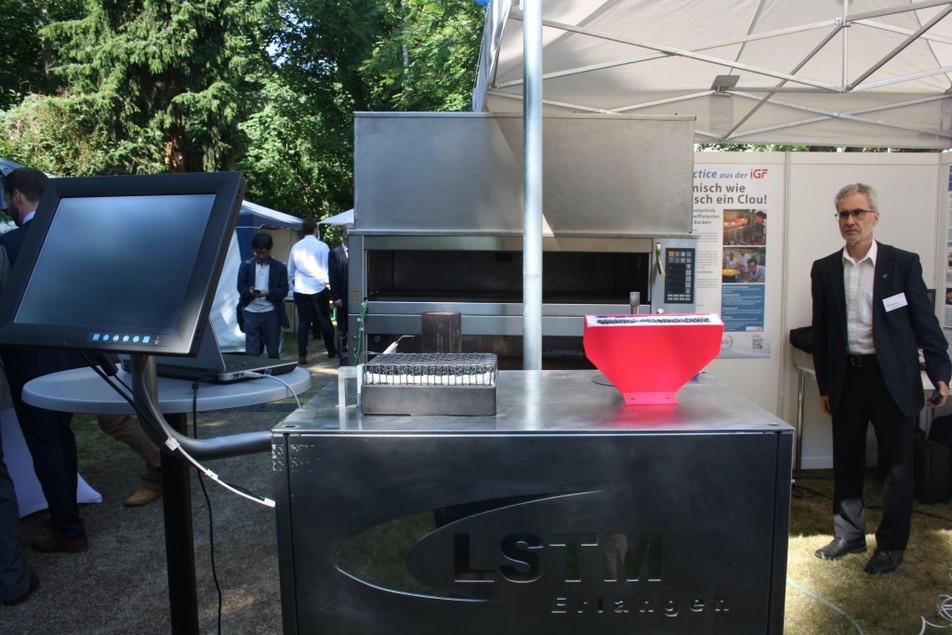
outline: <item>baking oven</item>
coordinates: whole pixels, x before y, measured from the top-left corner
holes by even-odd
[[[473,113],[357,113],[355,125],[355,228],[350,237],[350,334],[362,334],[361,350],[379,351],[401,336],[421,334],[421,314],[433,311],[460,313],[463,350],[497,353],[502,367],[520,367],[523,347],[523,248],[521,200],[521,118]],[[582,347],[583,315],[604,313],[691,312],[695,309],[696,238],[692,234],[693,121],[689,118],[663,118],[574,116],[545,118],[544,224],[542,239],[542,351],[544,367],[588,366]],[[411,352],[418,348],[420,338],[403,338],[399,350]]]

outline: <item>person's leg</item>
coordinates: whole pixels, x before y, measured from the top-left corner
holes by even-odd
[[[0,602],[11,602],[28,594],[31,583],[31,572],[27,565],[20,545],[19,524],[19,511],[13,482],[3,460],[2,439],[0,437]]]
[[[76,495],[78,479],[78,464],[75,438],[70,427],[72,414],[56,412],[35,408],[14,397],[16,412],[26,444],[31,454],[36,475],[47,502],[53,527],[62,539],[68,541],[84,540],[86,536],[84,524],[80,516]]]
[[[306,361],[307,347],[309,339],[311,324],[314,318],[313,296],[309,294],[302,294],[295,292],[294,299],[298,314],[298,330],[297,334],[298,354],[301,361]]]
[[[330,291],[326,290],[312,297],[314,310],[319,321],[324,343],[329,357],[333,358],[337,356],[337,347],[334,326],[330,316]]]
[[[265,321],[262,314],[246,310],[244,311],[245,329],[245,354],[249,356],[259,356],[263,345],[263,333]]]
[[[337,322],[336,326],[338,334],[338,339],[340,343],[339,347],[341,353],[347,352],[349,348],[348,335],[349,318],[346,303],[341,307],[337,307]]]
[[[866,374],[860,369],[849,369],[846,374],[843,398],[832,418],[834,490],[833,505],[834,535],[853,543],[865,539],[866,514],[863,496],[863,485],[865,477],[866,438],[869,421],[869,394],[865,382]],[[877,376],[879,369],[873,368]]]
[[[883,484],[883,516],[876,533],[877,549],[889,551],[902,551],[906,548],[910,533],[914,494],[913,446],[915,421],[901,412],[892,399],[883,384],[883,390],[873,409],[872,420],[877,439],[879,468],[885,476]]]
[[[269,358],[280,358],[280,343],[281,329],[280,318],[276,311],[272,310],[262,314],[263,320],[261,330],[266,351]]]
[[[161,463],[161,452],[157,444],[147,435],[138,419],[129,414],[105,415],[100,414],[97,418],[98,425],[102,431],[128,446],[145,460],[146,469],[135,492],[123,503],[127,506],[137,507],[152,501],[159,497],[162,492]]]

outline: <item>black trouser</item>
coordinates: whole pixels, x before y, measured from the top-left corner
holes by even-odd
[[[334,326],[330,316],[330,291],[326,289],[318,294],[304,294],[295,292],[294,299],[298,312],[298,352],[300,357],[306,356],[310,330],[310,325],[315,318],[318,320],[323,340],[329,355],[333,357],[337,355]]]
[[[31,455],[36,476],[45,497],[53,526],[65,540],[77,540],[86,536],[84,524],[81,517],[76,495],[78,479],[78,465],[76,441],[71,427],[72,413],[53,411],[35,407],[24,402],[22,398],[22,387],[30,380],[53,371],[74,367],[76,363],[68,363],[64,360],[81,359],[75,353],[71,355],[58,351],[38,352],[32,349],[4,349],[1,353],[17,418],[27,447]],[[64,362],[60,365],[49,362],[47,358],[62,357]]]
[[[876,533],[877,549],[894,551],[905,549],[909,536],[913,503],[914,472],[913,467],[913,441],[915,420],[901,412],[889,393],[878,365],[871,363],[861,367],[847,366],[843,395],[833,416],[834,526],[835,536],[852,541],[865,537],[866,520],[863,486],[865,476],[867,426],[872,423],[877,439],[879,472],[885,476],[883,487],[883,517]]]
[[[349,317],[346,297],[343,301],[341,306],[336,308],[336,321],[337,327],[342,349],[349,349],[349,344],[347,340],[348,336]]]

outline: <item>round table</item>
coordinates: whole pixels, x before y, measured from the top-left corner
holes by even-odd
[[[291,397],[292,393],[278,378],[287,383],[296,394],[310,388],[310,374],[306,369],[296,368],[287,374],[226,384],[198,383],[197,400],[193,387],[194,381],[159,377],[157,381],[159,409],[166,414],[193,412],[193,408],[202,411],[220,410],[259,404]],[[66,412],[100,414],[124,414],[133,412],[131,405],[90,368],[79,368],[42,376],[27,383],[22,394],[25,402],[38,407]],[[115,376],[131,388],[133,375],[121,370]]]

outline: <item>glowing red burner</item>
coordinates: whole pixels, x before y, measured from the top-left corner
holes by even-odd
[[[724,325],[716,314],[624,315],[585,315],[583,344],[587,357],[623,395],[626,405],[651,404],[677,404],[675,392],[716,357],[720,349]]]

